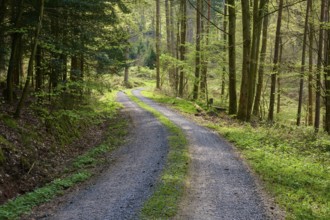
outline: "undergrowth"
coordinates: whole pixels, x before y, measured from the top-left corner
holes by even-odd
[[[213,120],[199,121],[199,122],[217,131],[236,146],[244,156],[252,167],[262,178],[268,191],[275,197],[276,201],[286,212],[286,219],[330,219],[330,136],[324,133],[315,134],[312,128],[283,125],[275,125],[271,127],[264,125],[259,125],[255,127],[245,123],[241,123],[235,120],[228,120],[228,118]],[[144,95],[157,101],[169,104],[173,107],[185,113],[189,113],[189,109],[193,108],[193,103],[181,99],[179,104],[176,98],[165,97],[160,94],[155,94],[151,92],[143,92]]]
[[[93,168],[101,164],[106,162],[106,154],[122,144],[124,135],[126,135],[127,121],[118,115],[119,104],[115,103],[115,93],[106,92],[101,96],[94,96],[94,101],[91,101],[90,105],[76,110],[59,110],[50,114],[46,110],[42,110],[45,114],[40,116],[47,120],[51,120],[51,129],[56,138],[67,138],[62,143],[63,145],[78,138],[82,134],[78,131],[86,126],[90,126],[104,122],[106,120],[111,122],[106,133],[106,138],[103,143],[89,150],[74,160],[70,166],[65,168],[63,177],[54,180],[46,185],[31,192],[17,197],[0,206],[0,219],[19,219],[22,215],[30,212],[32,208],[46,202],[63,193],[67,189],[78,183],[86,180],[93,175]],[[0,165],[3,156],[0,151]],[[0,135],[0,142],[2,140]]]
[[[164,169],[161,175],[161,179],[153,194],[144,205],[141,214],[141,219],[166,219],[173,216],[177,213],[179,201],[182,196],[188,167],[189,158],[187,150],[187,141],[181,129],[172,122],[170,120],[154,109],[141,101],[133,95],[129,95],[129,97],[144,109],[152,113],[162,124],[166,126],[170,134],[168,138],[170,150],[167,157],[167,161]]]

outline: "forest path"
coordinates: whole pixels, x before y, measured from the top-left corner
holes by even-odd
[[[65,198],[65,202],[58,207],[53,214],[47,214],[45,219],[58,219],[62,220],[67,219],[79,220],[102,219],[138,219],[139,213],[145,201],[151,194],[165,162],[168,150],[167,139],[168,134],[166,128],[150,113],[142,109],[129,99],[124,93],[120,92],[117,99],[125,106],[124,111],[132,120],[130,132],[127,143],[113,154],[108,168],[79,190],[70,194]]]
[[[191,159],[188,182],[184,197],[181,203],[179,212],[175,219],[187,219],[191,220],[196,219],[255,219],[267,219],[272,218],[267,215],[266,206],[262,200],[261,195],[253,177],[246,166],[233,150],[231,146],[214,132],[198,125],[190,121],[181,115],[174,112],[142,96],[139,90],[136,90],[132,93],[142,101],[154,108],[180,127],[186,135],[189,142],[189,151]]]

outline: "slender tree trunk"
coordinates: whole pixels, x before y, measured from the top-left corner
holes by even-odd
[[[321,102],[321,78],[322,66],[323,50],[324,30],[323,23],[325,20],[325,10],[326,0],[322,0],[320,16],[321,20],[321,24],[319,34],[318,54],[317,68],[316,79],[316,89],[315,108],[315,115],[314,126],[315,132],[318,132],[320,127],[320,122]]]
[[[159,89],[160,89],[160,24],[161,20],[160,9],[160,0],[156,0],[156,88]]]
[[[207,5],[207,14],[206,31],[202,31],[205,33],[205,49],[204,49],[202,54],[201,79],[200,85],[201,95],[203,99],[206,99],[206,103],[208,103],[208,94],[207,81],[208,63],[205,53],[207,50],[209,43],[210,28],[211,14],[211,0],[208,0]],[[203,28],[202,28],[203,30],[205,29]]]
[[[274,52],[273,67],[273,71],[271,77],[271,83],[270,100],[269,104],[268,121],[272,123],[274,122],[274,112],[275,100],[276,86],[278,67],[279,52],[280,42],[281,24],[282,20],[283,2],[283,0],[280,0],[279,5],[278,15],[277,24],[275,41]]]
[[[311,0],[308,0],[307,3],[306,13],[304,31],[303,42],[302,55],[301,64],[300,77],[299,96],[298,106],[297,117],[297,126],[300,126],[301,122],[301,116],[303,100],[303,90],[304,86],[305,68],[305,63],[306,51],[307,39],[307,35],[309,20],[309,16]]]
[[[223,39],[225,47],[224,45],[223,50],[223,54],[226,54],[227,50],[227,46],[226,48],[227,42],[227,34],[225,32],[227,32],[227,27],[228,23],[227,16],[228,16],[227,14],[228,8],[226,4],[226,0],[224,0],[223,4],[224,10],[223,27],[224,32],[223,34]],[[224,55],[223,60],[222,76],[221,83],[221,97],[224,98],[225,94],[225,88],[226,72],[226,64],[225,66],[226,61],[226,57]]]
[[[42,26],[42,22],[44,13],[44,6],[45,0],[39,0],[39,19],[35,32],[34,38],[33,45],[30,57],[28,69],[26,82],[23,91],[22,96],[19,102],[14,115],[16,118],[20,117],[20,113],[27,95],[30,81],[33,75],[33,69],[35,57],[36,52],[38,44],[38,40]]]
[[[251,55],[249,83],[248,96],[247,116],[247,120],[250,120],[251,115],[255,96],[256,86],[257,69],[258,65],[259,58],[260,42],[262,26],[262,23],[264,15],[265,7],[267,7],[268,2],[264,0],[260,1],[260,6],[259,4],[259,0],[254,0],[253,9],[253,31],[252,38]]]
[[[279,61],[279,65],[277,81],[277,110],[277,114],[280,113],[281,109],[281,95],[282,91],[281,80],[281,65],[282,61],[283,47],[284,46],[282,42],[282,38],[280,38],[280,40],[281,44],[280,42],[281,47],[280,45]]]
[[[242,78],[240,92],[240,96],[239,107],[237,115],[238,119],[245,121],[249,120],[248,113],[248,95],[249,89],[251,86],[249,85],[250,67],[251,42],[251,32],[250,28],[251,24],[250,19],[250,11],[249,0],[241,0],[242,10],[242,16],[243,22],[242,20],[243,28],[243,51],[242,72]]]
[[[308,35],[309,41],[309,65],[308,84],[308,125],[311,126],[313,125],[313,101],[314,103],[313,96],[313,57],[314,33],[313,21],[312,20],[309,24],[309,37]],[[313,10],[313,0],[309,0],[310,4],[310,11],[311,19],[314,19],[312,18]]]
[[[201,8],[202,0],[197,0],[196,22],[196,45],[195,64],[195,75],[193,93],[193,98],[194,100],[198,99],[199,87],[200,79],[201,61],[201,17],[200,12],[201,14]]]
[[[262,45],[260,54],[260,58],[258,74],[258,79],[254,104],[253,111],[253,115],[257,116],[258,118],[260,115],[260,103],[263,86],[264,76],[264,70],[266,58],[268,33],[268,25],[269,21],[268,10],[268,0],[267,1],[265,5],[264,12],[265,16],[263,20],[262,42]]]
[[[130,67],[129,60],[129,48],[127,48],[125,52],[126,64],[125,63],[124,78],[124,84],[127,86],[129,82],[129,65]]]
[[[17,69],[18,64],[16,63],[18,54],[20,38],[21,38],[21,33],[14,32],[12,35],[11,53],[9,63],[7,74],[7,83],[6,96],[6,100],[10,103],[14,102],[13,101],[13,91],[14,71],[16,67]],[[22,12],[23,0],[12,1],[12,10],[13,10],[15,14],[14,19],[14,27],[18,29],[20,26],[21,19],[22,15]]]
[[[36,82],[35,86],[36,84],[35,90],[37,91],[41,91],[42,85],[42,77],[43,73],[42,68],[42,49],[39,45],[37,48],[35,59],[36,59],[35,63],[36,61]]]
[[[0,76],[5,73],[6,69],[6,52],[5,48],[6,48],[5,44],[6,44],[5,40],[4,23],[5,18],[7,13],[7,1],[9,0],[1,0],[0,5]]]
[[[180,52],[180,59],[182,63],[185,61],[185,56],[186,48],[185,43],[186,45],[186,39],[187,21],[187,14],[186,16],[187,10],[187,4],[186,0],[181,0],[181,34],[180,39],[181,37]],[[180,67],[179,89],[179,96],[182,97],[183,97],[184,87],[184,68],[182,67]]]
[[[330,71],[329,66],[330,68],[330,57],[329,59],[330,51],[330,30],[327,30],[327,50],[326,69],[324,77],[325,77],[324,82],[325,80],[325,121],[324,128],[327,133],[330,134]]]
[[[170,5],[169,8],[169,12],[170,30],[170,50],[171,55],[173,58],[177,58],[176,55],[176,44],[175,33],[174,28],[175,30],[174,19],[174,15],[173,11],[174,9],[173,0],[169,0]],[[177,91],[178,87],[177,88],[178,82],[178,74],[176,65],[174,65],[171,67],[172,81],[172,86],[176,95],[177,95]]]
[[[229,27],[228,32],[229,30],[228,39],[228,58],[229,68],[228,66],[229,74],[229,114],[233,115],[237,113],[237,104],[236,83],[236,13],[235,0],[228,0],[228,5],[229,23]]]

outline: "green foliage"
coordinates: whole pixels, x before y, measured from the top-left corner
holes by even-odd
[[[6,126],[8,126],[10,128],[14,129],[18,128],[18,125],[15,119],[11,117],[6,115],[2,115],[0,118],[0,120],[2,120]]]
[[[157,92],[143,91],[142,93],[146,96],[150,98],[151,98],[157,102],[158,102],[171,105],[172,106],[176,109],[186,113],[193,114],[197,113],[196,108],[193,102],[190,102],[180,98],[175,98],[161,95],[158,93]]]
[[[19,219],[20,216],[29,212],[33,207],[50,200],[56,196],[62,194],[64,190],[80,182],[83,182],[91,176],[91,172],[83,171],[72,175],[63,179],[57,179],[49,184],[30,193],[20,196],[15,199],[11,200],[5,204],[0,207],[0,219]]]
[[[187,141],[181,129],[167,118],[154,109],[142,102],[133,95],[129,95],[132,100],[136,102],[139,106],[152,113],[162,124],[166,126],[170,133],[170,136],[168,137],[170,149],[165,167],[161,175],[161,180],[158,184],[154,193],[143,206],[141,217],[143,219],[166,219],[175,216],[178,210],[179,201],[182,196],[188,169],[189,156],[187,149]]]

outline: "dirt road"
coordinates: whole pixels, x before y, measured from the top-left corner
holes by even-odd
[[[132,118],[131,132],[127,144],[114,153],[113,160],[110,164],[108,169],[93,181],[91,185],[69,195],[67,202],[63,204],[51,215],[43,219],[70,219],[83,220],[100,219],[101,220],[110,219],[118,220],[123,219],[137,219],[140,210],[144,202],[152,193],[158,177],[166,159],[167,151],[167,131],[150,113],[143,110],[134,103],[123,93],[118,93],[118,101],[124,105],[126,113]]]
[[[113,154],[113,160],[108,169],[97,178],[87,187],[69,196],[67,202],[57,209],[55,213],[45,219],[138,219],[139,212],[144,202],[151,194],[165,162],[168,150],[166,129],[149,113],[139,108],[136,104],[129,100],[124,93],[118,93],[118,100],[124,104],[126,113],[132,118],[132,130],[127,144]],[[185,219],[189,220],[200,219],[222,219],[226,220],[239,219],[267,219],[276,218],[269,215],[265,204],[260,195],[260,191],[256,186],[255,181],[248,169],[234,151],[231,146],[214,132],[192,122],[181,115],[142,96],[139,90],[134,90],[134,95],[163,114],[184,130],[189,142],[189,150],[191,157],[188,182],[180,207],[179,214],[173,219]]]
[[[139,99],[151,106],[163,114],[184,130],[189,142],[189,151],[191,155],[191,163],[189,173],[189,184],[187,188],[182,202],[180,211],[175,219],[224,219],[228,220],[249,219],[267,219],[272,217],[266,214],[266,210],[252,176],[246,167],[233,151],[232,147],[225,141],[212,131],[203,127],[199,126],[176,113],[142,96],[137,89],[134,93]]]

